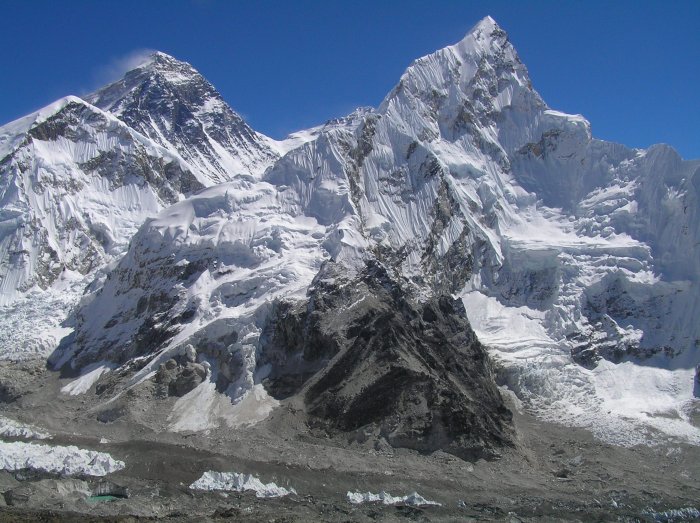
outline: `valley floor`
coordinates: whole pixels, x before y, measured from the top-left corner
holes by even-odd
[[[0,472],[0,521],[151,521],[201,521],[227,519],[238,521],[513,521],[676,521],[697,519],[700,496],[700,448],[662,440],[657,446],[626,448],[601,443],[588,432],[541,421],[512,405],[518,438],[517,448],[505,450],[500,460],[469,463],[439,451],[427,456],[407,449],[394,449],[372,436],[341,440],[308,430],[298,406],[283,402],[267,420],[253,427],[232,429],[225,426],[205,433],[181,434],[162,431],[173,400],[146,401],[148,384],[118,405],[122,412],[112,421],[98,422],[96,412],[104,412],[94,392],[72,397],[58,392],[67,382],[37,364],[0,364],[0,416],[32,425],[54,435],[47,445],[73,445],[106,453],[126,464],[123,469],[106,476],[107,480],[130,490],[128,499],[90,498],[71,491],[65,479],[47,475]],[[208,471],[251,473],[266,482],[293,489],[299,494],[263,500],[250,493],[192,491],[188,486]],[[386,492],[398,497],[415,492],[442,505],[425,507],[387,506],[374,503],[352,504],[345,498],[347,492]],[[5,435],[4,441],[19,440]],[[49,485],[47,478],[58,479]],[[92,485],[97,480],[85,478]]]

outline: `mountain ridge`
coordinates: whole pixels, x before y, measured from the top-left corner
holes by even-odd
[[[162,380],[191,376],[192,394],[213,386],[233,408],[253,397],[265,405],[274,404],[264,390],[267,369],[263,335],[274,304],[309,304],[311,283],[325,261],[341,265],[349,278],[359,275],[368,263],[378,263],[408,298],[420,304],[443,295],[458,295],[471,322],[499,369],[499,378],[543,417],[587,427],[603,439],[630,444],[648,441],[645,435],[629,438],[631,428],[648,426],[696,442],[700,436],[693,424],[693,367],[698,364],[697,290],[700,235],[697,218],[698,162],[684,162],[663,147],[635,150],[593,139],[587,120],[550,109],[532,87],[527,71],[503,30],[487,16],[458,43],[414,61],[377,110],[364,110],[299,135],[280,158],[265,139],[254,150],[262,153],[241,172],[227,171],[207,125],[236,130],[241,125],[226,106],[214,106],[210,123],[200,110],[220,95],[190,67],[158,53],[153,60],[186,72],[155,85],[146,65],[89,98],[118,112],[147,134],[178,151],[199,151],[184,161],[217,184],[179,202],[145,221],[125,252],[88,291],[70,319],[73,333],[51,359],[77,372],[95,365],[121,366],[124,375],[110,390],[117,395],[140,387],[159,372]],[[179,400],[181,416],[170,425],[203,431],[226,422],[226,416],[194,420],[195,407],[187,391]],[[664,397],[649,408],[655,414],[649,421],[630,399],[646,387]],[[187,113],[173,140],[163,138],[175,106]],[[637,386],[621,390],[614,382],[629,371],[628,362],[636,362]],[[660,390],[659,373],[674,385],[669,393]],[[137,110],[142,90],[147,110]],[[242,138],[257,138],[243,126]],[[160,123],[151,120],[164,107]],[[225,146],[238,155],[237,144]],[[672,422],[662,415],[673,411]]]
[[[212,181],[219,183],[227,180],[231,173],[252,172],[258,174],[279,156],[279,144],[249,127],[242,118],[229,107],[215,88],[190,65],[159,51],[154,53],[144,62],[126,73],[123,78],[85,97],[89,102],[116,115],[130,126],[162,145],[176,150],[187,159],[189,163],[212,176]]]

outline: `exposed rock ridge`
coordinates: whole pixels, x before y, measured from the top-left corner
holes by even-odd
[[[229,180],[236,174],[260,174],[279,157],[274,141],[255,131],[236,113],[230,108],[211,84],[189,64],[178,60],[164,53],[156,52],[144,64],[130,71],[121,79],[86,97],[93,104],[114,114],[132,128],[149,137],[161,145],[177,152],[192,165],[211,178],[212,182],[217,183]]]
[[[333,432],[353,433],[359,440],[383,438],[393,446],[412,448],[425,453],[441,449],[468,460],[496,457],[502,448],[513,444],[510,412],[505,406],[495,383],[489,358],[468,324],[462,302],[443,294],[420,304],[407,295],[401,283],[394,280],[380,263],[372,262],[355,278],[349,278],[341,266],[327,261],[309,289],[309,304],[292,307],[281,305],[273,319],[262,347],[261,365],[271,364],[270,376],[263,382],[274,397],[281,398],[297,395],[303,398],[312,426]]]

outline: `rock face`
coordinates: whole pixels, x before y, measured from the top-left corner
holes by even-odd
[[[228,106],[211,84],[190,65],[161,52],[155,52],[140,66],[130,71],[120,80],[103,88],[85,99],[92,104],[115,115],[129,126],[172,151],[177,151],[187,162],[217,183],[229,180],[236,174],[260,174],[279,157],[277,143],[250,128],[243,119]]]
[[[154,379],[163,388],[160,395],[181,397],[197,387],[207,376],[210,366],[209,362],[197,363],[197,354],[192,345],[188,345],[184,354],[177,359],[172,358],[160,365]]]
[[[349,279],[342,267],[327,261],[311,285],[307,305],[280,304],[263,339],[260,365],[271,369],[263,383],[273,396],[280,399],[294,395],[302,396],[312,423],[328,430],[355,433],[358,438],[381,437],[396,447],[406,447],[425,452],[441,449],[466,459],[492,458],[503,446],[512,444],[511,414],[505,406],[495,383],[487,354],[469,326],[462,303],[449,296],[441,295],[417,304],[380,264],[371,261],[355,278]]]

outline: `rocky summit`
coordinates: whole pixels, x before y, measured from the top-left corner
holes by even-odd
[[[0,128],[0,488],[0,519],[129,515],[136,518],[269,520],[281,514],[303,521],[506,519],[604,519],[669,521],[696,518],[700,401],[700,201],[700,160],[684,160],[668,145],[634,149],[596,139],[586,118],[551,109],[539,95],[506,32],[487,16],[457,43],[413,61],[377,108],[364,107],[278,142],[254,131],[193,66],[158,51],[117,80],[84,98],[70,96]]]

